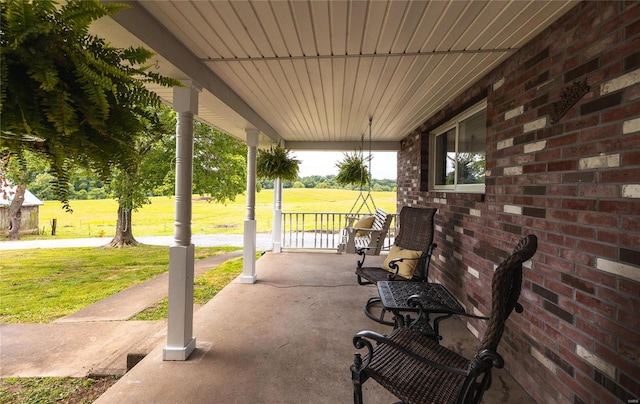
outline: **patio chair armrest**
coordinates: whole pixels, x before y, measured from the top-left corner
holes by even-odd
[[[390,260],[388,264],[389,268],[390,268],[395,271],[394,273],[390,273],[387,278],[390,280],[394,280],[397,276],[398,278],[399,268],[398,263],[403,262],[406,260],[413,261],[415,261],[423,259],[423,257],[411,258],[407,258],[401,257],[403,258],[397,258]]]
[[[401,345],[384,335],[371,331],[367,331],[366,330],[357,333],[353,338],[353,343],[355,348],[360,349],[367,348],[368,354],[360,365],[360,369],[366,368],[371,362],[376,352],[373,345],[370,340],[376,341],[377,345],[384,344],[405,355],[423,363],[428,366],[447,372],[465,376],[469,375],[469,371],[466,369],[460,369],[441,364],[426,358]],[[483,360],[483,358],[479,358],[478,360]]]
[[[407,302],[408,306],[413,307],[419,309],[420,316],[424,309],[421,300],[427,300],[431,305],[436,306],[442,311],[447,313],[459,315],[464,316],[470,318],[485,320],[489,320],[490,317],[486,316],[480,316],[468,313],[464,311],[455,310],[448,306],[444,305],[437,301],[428,297],[423,297],[418,294],[408,297]],[[514,309],[517,313],[522,313],[524,310],[521,304],[516,302]]]
[[[473,360],[480,364],[482,364],[480,368],[486,368],[490,366],[497,368],[504,368],[504,360],[502,356],[497,352],[489,349],[485,349],[475,355]]]
[[[430,305],[437,307],[439,312],[464,316],[466,317],[484,320],[488,320],[490,318],[486,316],[480,316],[468,313],[462,310],[456,310],[446,305],[441,304],[439,301],[417,294],[409,297],[407,301],[408,306],[413,307],[419,309],[419,318],[425,311],[422,303],[422,299],[428,301]]]
[[[357,268],[362,268],[364,264],[366,257],[366,251],[372,248],[368,247],[362,247],[357,249],[356,252],[359,256],[362,256],[362,259],[357,261]]]

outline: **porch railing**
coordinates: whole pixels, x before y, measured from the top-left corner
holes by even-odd
[[[343,230],[349,222],[349,218],[354,217],[357,219],[369,213],[364,213],[356,214],[344,212],[333,212],[289,213],[282,212],[282,249],[324,249],[329,250],[333,249],[337,250],[339,245],[343,242]],[[384,248],[388,248],[392,245],[395,234],[395,230],[396,226],[395,221],[396,216],[394,213],[391,224],[384,243]]]

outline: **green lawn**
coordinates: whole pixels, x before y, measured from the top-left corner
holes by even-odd
[[[43,235],[37,236],[23,236],[22,239],[42,238],[113,237],[116,220],[117,206],[115,200],[71,200],[72,213],[65,212],[58,201],[46,201],[40,208],[39,220],[40,230],[44,230]],[[224,204],[209,202],[202,198],[194,197],[193,201],[192,224],[193,234],[211,234],[216,233],[241,234],[246,213],[246,199],[240,194],[235,201]],[[296,189],[283,190],[283,212],[349,212],[360,193],[356,191],[329,189]],[[174,230],[174,217],[175,199],[171,197],[153,197],[152,203],[133,213],[133,236],[173,235]],[[258,232],[270,232],[272,228],[273,190],[264,190],[256,194],[256,219]],[[396,210],[396,192],[371,192],[376,206],[393,214]],[[51,222],[52,218],[57,218],[57,227],[56,236],[51,236]]]
[[[116,293],[130,286],[147,280],[168,270],[169,248],[164,246],[139,246],[119,249],[86,248],[40,249],[4,251],[0,269],[0,323],[46,323],[74,312],[84,307]],[[207,257],[238,249],[234,247],[196,247],[196,259]],[[224,274],[224,281],[230,281],[230,275]]]

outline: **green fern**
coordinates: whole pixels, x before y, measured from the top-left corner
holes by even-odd
[[[148,71],[148,62],[154,54],[143,48],[116,49],[101,39],[89,34],[89,27],[95,20],[129,7],[125,4],[102,4],[97,0],[69,0],[59,8],[53,0],[13,0],[0,2],[1,43],[0,56],[0,155],[18,154],[27,149],[47,158],[58,183],[57,191],[64,204],[67,193],[68,170],[75,165],[90,167],[105,177],[111,168],[120,165],[125,167],[135,159],[135,138],[145,126],[149,117],[146,107],[161,105],[160,97],[145,88],[145,83],[153,83],[165,86],[182,86],[179,81]]]
[[[300,161],[290,155],[290,150],[283,148],[280,143],[267,149],[260,149],[257,154],[256,169],[258,177],[270,180],[274,180],[279,179],[287,181],[295,181],[298,177]]]
[[[357,185],[361,187],[370,183],[370,175],[366,163],[370,157],[364,158],[361,152],[354,152],[353,154],[345,153],[342,161],[336,163],[336,167],[340,170],[335,179],[339,184],[346,185]]]

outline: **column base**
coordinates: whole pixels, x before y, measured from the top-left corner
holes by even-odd
[[[254,284],[257,280],[257,275],[254,274],[253,276],[249,275],[245,276],[246,275],[242,275],[240,279],[242,284]]]
[[[163,361],[183,361],[187,360],[191,353],[195,350],[196,346],[196,339],[192,338],[185,347],[170,347],[168,346],[163,349]]]

